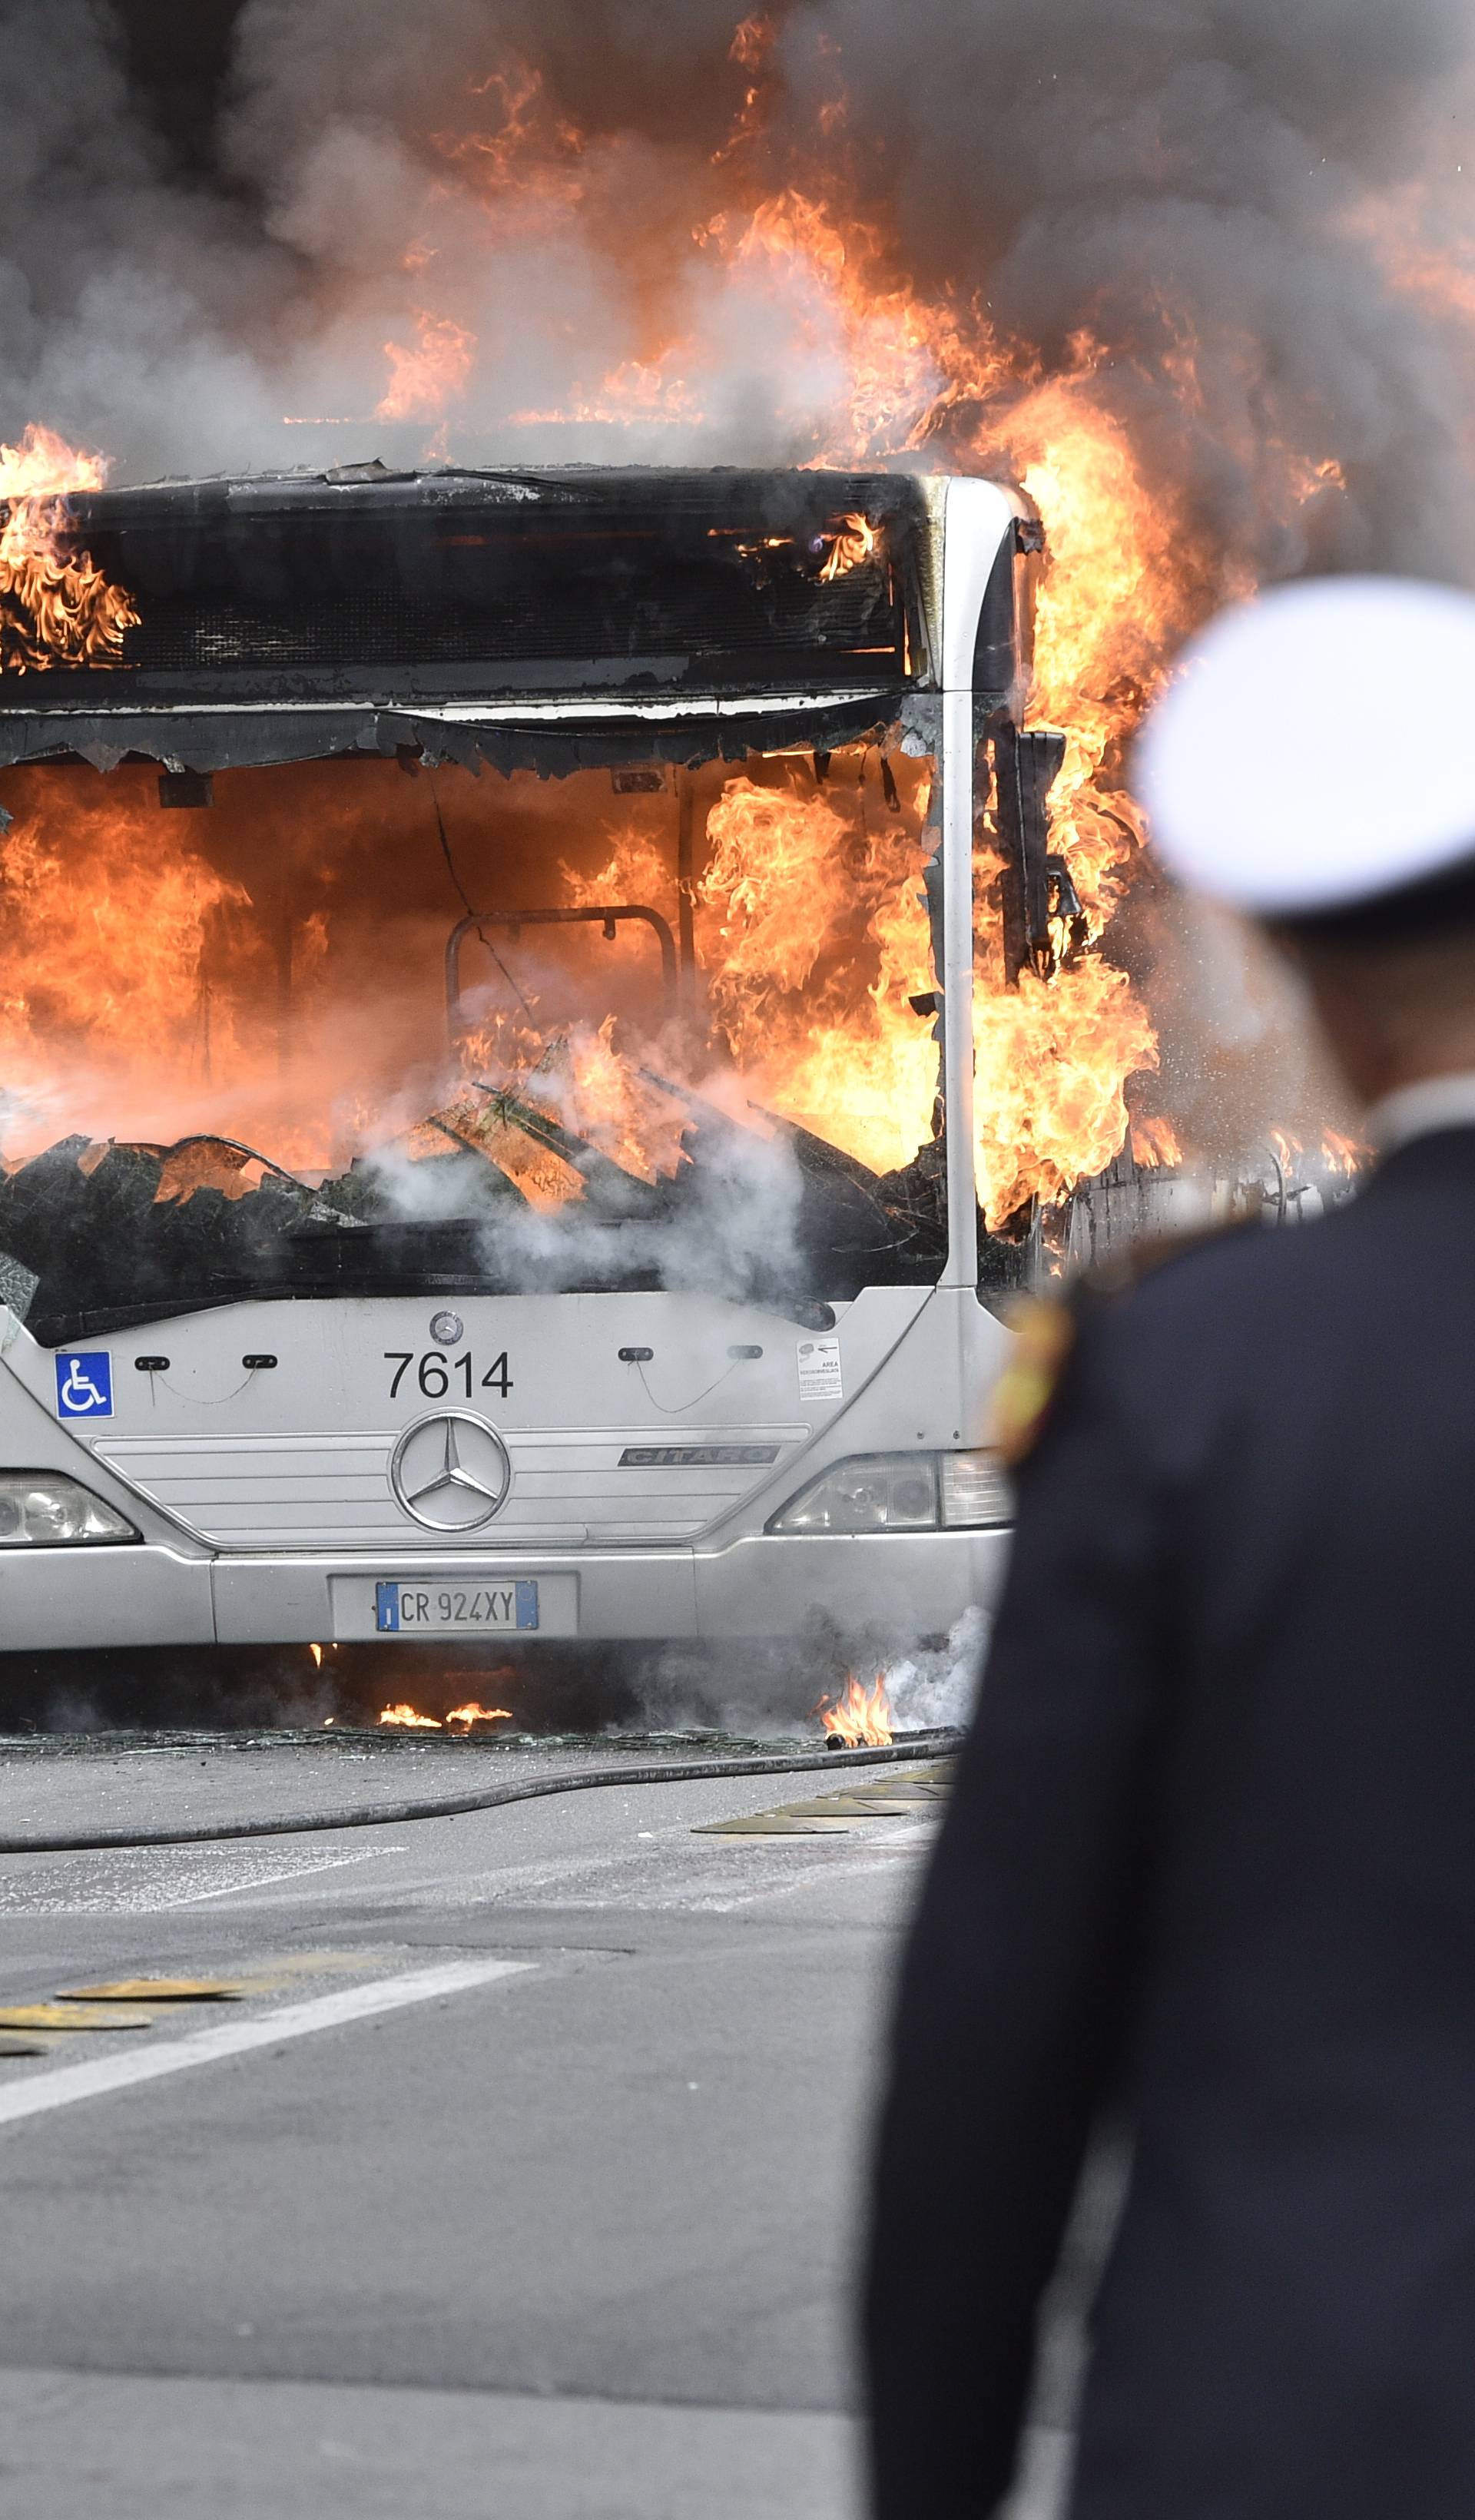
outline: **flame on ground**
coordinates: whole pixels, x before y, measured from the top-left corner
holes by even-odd
[[[74,451],[50,429],[32,425],[17,446],[0,444],[0,671],[19,673],[62,667],[109,667],[121,662],[123,632],[140,618],[129,597],[112,585],[87,553],[69,551],[69,495],[102,488],[107,470],[102,460]]]
[[[402,1701],[389,1704],[381,1708],[376,1720],[379,1726],[392,1729],[456,1731],[466,1736],[480,1725],[512,1720],[512,1710],[486,1707],[473,1700],[451,1709],[442,1720],[423,1713],[409,1703]]]
[[[848,1676],[845,1688],[837,1696],[822,1698],[814,1712],[827,1737],[848,1747],[888,1745],[893,1741],[894,1721],[883,1675],[878,1675],[869,1690],[853,1673]]]

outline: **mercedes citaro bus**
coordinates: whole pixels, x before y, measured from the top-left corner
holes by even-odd
[[[990,780],[1008,786],[1017,846],[1039,864],[1050,764],[1020,732],[1040,527],[1025,499],[986,480],[848,472],[580,469],[393,472],[373,463],[320,474],[138,486],[75,499],[65,521],[72,586],[112,591],[99,633],[0,657],[0,1640],[7,1648],[459,1637],[724,1640],[941,1630],[997,1586],[1010,1507],[987,1427],[1020,1245],[981,1231],[971,1118],[975,814]]]

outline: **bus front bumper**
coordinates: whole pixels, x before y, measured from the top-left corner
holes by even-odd
[[[0,1555],[0,1652],[149,1645],[304,1643],[373,1634],[361,1607],[379,1578],[460,1584],[556,1578],[571,1612],[558,1632],[592,1642],[800,1638],[822,1621],[846,1634],[877,1634],[905,1642],[944,1631],[972,1603],[992,1604],[1002,1581],[1010,1534],[1004,1530],[878,1533],[862,1537],[751,1535],[716,1551],[605,1549],[543,1556],[398,1555],[393,1563],[337,1555],[189,1556],[159,1545],[22,1550]]]

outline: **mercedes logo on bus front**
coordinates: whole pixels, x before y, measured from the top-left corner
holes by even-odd
[[[486,1421],[466,1412],[437,1414],[416,1421],[401,1434],[391,1455],[388,1474],[392,1493],[404,1512],[427,1529],[443,1534],[476,1530],[493,1518],[507,1498],[512,1476],[510,1457],[500,1437]]]

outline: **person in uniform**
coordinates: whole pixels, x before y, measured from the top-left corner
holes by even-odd
[[[1069,2508],[1074,2520],[1471,2520],[1475,2512],[1475,600],[1431,586],[1351,579],[1285,587],[1225,616],[1200,639],[1149,720],[1137,764],[1160,854],[1179,878],[1262,920],[1303,971],[1317,1020],[1365,1113],[1378,1163],[1357,1197],[1296,1231],[1244,1227],[1142,1264],[1117,1291],[1083,1287],[1020,1357],[1010,1401],[1019,1496],[1016,1539],[974,1724],[909,1943],[878,2148],[866,2297],[873,2510],[885,2520],[985,2520],[1015,2477],[1036,2358],[1036,2328],[1094,2128],[1119,2124],[1131,2137],[1124,2201],[1095,2298]]]

